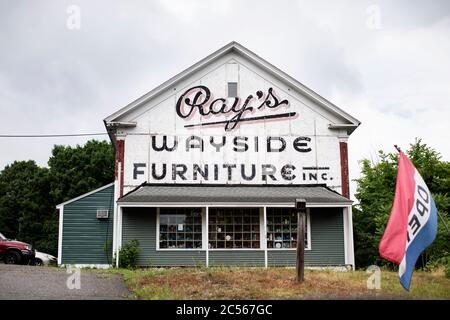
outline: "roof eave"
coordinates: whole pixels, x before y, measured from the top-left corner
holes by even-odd
[[[68,200],[62,203],[56,205],[56,209],[60,209],[66,205],[81,199],[85,197],[100,191],[114,185],[115,182],[112,182],[108,184],[98,188],[94,190],[92,190],[79,196]]]
[[[353,124],[329,124],[328,128],[334,130],[346,130],[348,135],[350,135],[360,124],[359,120],[357,123]]]
[[[116,134],[117,128],[129,128],[134,127],[138,124],[135,122],[124,122],[114,121],[108,122],[105,120],[107,119],[103,120],[105,127],[108,133],[110,139],[115,149],[116,141]]]
[[[284,197],[279,196],[255,200],[257,197],[253,194],[248,197],[242,196],[242,192],[246,189],[263,188],[290,188],[294,188],[299,191],[304,188],[316,188],[320,191],[326,192],[319,194],[303,194],[308,203],[322,203],[326,205],[330,203],[341,203],[344,205],[351,205],[353,201],[343,196],[337,192],[322,184],[310,185],[300,185],[284,184],[280,185],[252,184],[225,184],[165,184],[157,183],[153,184],[143,183],[132,190],[125,195],[118,199],[117,203],[122,205],[129,204],[156,204],[163,203],[167,204],[202,203],[216,204],[220,203],[237,204],[247,204],[268,203],[277,204],[294,202],[292,196]],[[215,188],[227,189],[232,188],[242,188],[237,199],[235,194],[224,198],[215,194],[196,196],[193,194],[201,188],[207,188],[211,191]],[[186,187],[195,189],[189,189],[189,196],[182,195],[181,198],[177,198],[180,194],[180,190],[176,190],[179,188],[186,189]],[[151,188],[165,188],[164,193],[164,199],[157,197],[161,197],[157,189],[152,191]],[[152,199],[149,199],[149,194],[144,194],[150,190]],[[224,190],[219,190],[222,194],[227,192]],[[177,196],[173,197],[175,190]]]

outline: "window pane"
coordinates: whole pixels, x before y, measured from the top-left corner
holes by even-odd
[[[297,248],[297,213],[295,209],[291,208],[267,208],[267,248]],[[307,222],[305,218],[305,247],[308,247],[307,238]]]
[[[217,241],[217,248],[225,248],[225,241]]]
[[[161,217],[160,215],[160,224],[163,225],[167,225],[169,220],[168,221],[168,217],[166,215],[162,215]]]
[[[197,208],[160,208],[160,213],[159,220],[160,224],[159,249],[192,249],[196,248],[197,249],[202,247],[202,226],[201,209]]]
[[[209,248],[260,248],[260,233],[260,216],[258,208],[209,208]]]
[[[185,248],[185,242],[183,241],[177,241],[177,248]]]

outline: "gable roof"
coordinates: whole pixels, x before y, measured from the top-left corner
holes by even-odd
[[[105,189],[114,185],[114,182],[113,182],[106,185],[91,191],[74,198],[71,199],[57,205],[56,206],[57,209],[60,209],[66,205],[81,199]]]
[[[360,121],[355,118],[332,103],[287,74],[265,60],[235,41],[233,41],[228,44],[166,81],[160,85],[129,104],[104,119],[104,122],[107,129],[116,126],[126,127],[127,126],[135,126],[135,122],[122,122],[120,119],[131,111],[143,105],[159,94],[183,80],[189,77],[190,75],[216,60],[231,52],[236,53],[251,61],[263,69],[276,78],[280,80],[307,97],[311,99],[327,110],[339,116],[345,121],[343,123],[335,124],[330,124],[330,129],[346,129],[350,135],[360,124]]]

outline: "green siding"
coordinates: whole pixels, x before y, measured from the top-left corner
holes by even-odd
[[[274,250],[270,249],[269,251],[268,249],[268,265],[271,266],[295,266],[296,264],[296,250]],[[309,265],[308,259],[307,257],[307,253],[305,253],[305,265]]]
[[[138,260],[138,266],[192,266],[205,265],[206,253],[202,250],[156,250],[156,208],[124,208],[122,238],[123,244],[136,238],[140,244],[140,254]],[[305,250],[305,262],[307,266],[336,266],[345,264],[344,249],[343,218],[342,208],[321,208],[319,209],[311,209],[311,250]],[[264,266],[264,250],[209,250],[209,266]],[[296,260],[296,250],[268,250],[268,266],[295,266]]]
[[[156,208],[124,208],[122,219],[122,243],[124,244],[134,239],[139,240],[140,253],[138,259],[138,266],[196,266],[205,265],[206,257],[205,251],[199,250],[156,250]]]
[[[68,204],[64,205],[63,214],[62,258],[62,264],[110,264],[112,259],[112,245],[113,225],[114,203],[114,185],[113,185]],[[109,219],[97,219],[96,216],[97,209],[109,209]],[[104,249],[107,242],[110,249],[107,255]]]
[[[209,250],[209,265],[212,266],[265,266],[264,252],[263,250]]]
[[[311,228],[311,250],[305,250],[305,264],[308,266],[337,266],[345,264],[344,237],[343,212],[341,208],[313,208],[310,210]],[[281,266],[286,265],[291,266],[295,266],[296,262],[296,250],[268,250],[268,262],[269,266]]]

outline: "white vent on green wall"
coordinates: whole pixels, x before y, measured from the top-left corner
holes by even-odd
[[[104,209],[98,209],[96,215],[97,219],[107,219],[109,216],[109,211]]]

